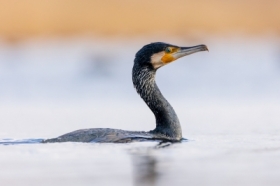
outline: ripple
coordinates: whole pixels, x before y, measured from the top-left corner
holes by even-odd
[[[44,139],[14,139],[6,138],[4,139],[0,139],[0,145],[11,145],[26,144],[30,144],[39,143]]]

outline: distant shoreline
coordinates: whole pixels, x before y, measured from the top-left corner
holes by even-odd
[[[123,35],[128,36],[156,33],[167,33],[172,35],[193,33],[197,32],[214,33],[239,33],[258,34],[270,32],[280,35],[280,18],[279,13],[280,1],[251,0],[243,1],[202,0],[198,1],[187,1],[179,0],[175,2],[168,0],[154,1],[144,0],[140,1],[122,0],[118,1],[114,0],[94,1],[82,0],[78,1],[56,0],[29,0],[23,1],[7,0],[0,0],[1,4],[0,9],[0,37],[15,38],[23,38],[37,36],[55,36],[60,35],[95,34],[107,36]]]

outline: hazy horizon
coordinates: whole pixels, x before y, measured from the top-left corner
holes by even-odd
[[[251,0],[241,1],[204,0],[192,1],[185,1],[181,0],[173,2],[168,0],[156,1],[147,1],[149,0],[137,1],[123,0],[119,1],[111,0],[97,1],[83,0],[79,1],[53,0],[43,0],[39,1],[33,0],[18,1],[14,0],[0,0],[0,38],[7,38],[12,40],[26,38],[41,36],[51,36],[80,35],[91,34],[105,37],[110,36],[137,36],[155,34],[164,34],[174,36],[186,35],[189,36],[195,36],[201,34],[214,34],[218,35],[229,34],[240,34],[255,35],[272,33],[278,35],[280,34],[280,18],[279,13],[280,1]]]

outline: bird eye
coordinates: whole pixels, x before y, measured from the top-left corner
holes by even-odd
[[[171,48],[169,47],[168,46],[165,50],[166,53],[170,53],[171,52]]]

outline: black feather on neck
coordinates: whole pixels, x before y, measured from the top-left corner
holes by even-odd
[[[156,70],[152,66],[147,64],[148,65],[141,66],[136,60],[133,67],[132,76],[134,86],[141,97],[145,102],[154,114],[156,119],[156,128],[150,133],[157,133],[165,135],[174,139],[175,140],[180,140],[182,137],[182,133],[180,123],[178,118],[174,110],[167,100],[163,96],[160,91],[155,81]]]

